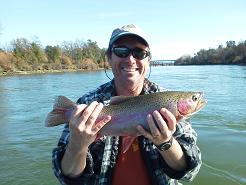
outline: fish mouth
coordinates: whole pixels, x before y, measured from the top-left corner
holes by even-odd
[[[198,102],[194,112],[190,115],[192,115],[196,113],[202,109],[207,103],[207,101],[204,97],[204,94],[202,93],[199,101]]]
[[[203,99],[204,100],[200,100],[196,107],[196,112],[200,110],[207,104],[207,100]]]

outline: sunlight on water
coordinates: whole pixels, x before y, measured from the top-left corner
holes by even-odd
[[[53,174],[51,167],[51,151],[57,143],[62,130],[62,126],[50,128],[44,127],[44,120],[47,113],[51,110],[55,97],[59,95],[64,95],[75,101],[86,92],[95,88],[108,80],[103,71],[94,71],[96,72],[68,73],[6,76],[0,77],[0,156],[0,172],[1,184],[7,184],[32,185],[41,184],[45,185],[58,184]],[[165,88],[172,90],[184,90],[203,91],[208,101],[207,106],[193,117],[191,121],[199,136],[198,140],[198,144],[202,152],[203,165],[197,177],[190,183],[182,183],[186,185],[241,185],[246,184],[246,163],[245,159],[246,153],[246,100],[245,96],[246,88],[246,66],[168,66],[166,67],[153,67],[150,79]]]

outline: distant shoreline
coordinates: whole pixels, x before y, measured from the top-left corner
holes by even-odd
[[[0,77],[3,76],[22,75],[41,74],[47,74],[58,73],[75,72],[80,72],[97,71],[104,70],[104,68],[98,68],[96,69],[71,69],[53,70],[41,70],[23,71],[19,71],[21,70],[15,71],[1,72],[0,75]],[[170,65],[172,66],[196,66],[213,65],[233,65],[246,66],[245,64],[198,64],[200,65],[192,64],[178,64],[180,65]],[[153,65],[151,66],[153,67],[164,66],[162,65]],[[165,66],[171,66],[169,65],[164,65]]]
[[[41,70],[25,71],[12,71],[4,72],[0,73],[0,76],[6,76],[19,75],[23,75],[40,74],[48,74],[57,73],[74,72],[81,72],[92,71],[96,71],[103,70],[103,68],[99,68],[97,69],[72,69],[56,70]]]

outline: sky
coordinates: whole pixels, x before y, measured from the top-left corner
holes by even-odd
[[[193,55],[202,49],[216,48],[220,45],[226,46],[226,42],[231,40],[238,43],[246,40],[246,0],[140,0],[125,0],[121,1],[109,0],[35,0],[0,0],[0,47],[5,49],[9,47],[11,42],[18,38],[25,38],[30,41],[39,40],[43,47],[50,45],[60,45],[65,41],[71,41],[82,40],[86,42],[89,39],[96,42],[100,48],[107,48],[109,39],[113,30],[118,27],[128,24],[134,24],[143,29],[148,36],[152,54],[154,60],[171,60],[176,59],[184,55]]]

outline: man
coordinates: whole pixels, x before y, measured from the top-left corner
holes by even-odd
[[[196,145],[196,134],[188,121],[183,121],[177,124],[174,116],[167,109],[163,108],[154,112],[146,117],[150,130],[149,132],[139,125],[137,128],[141,136],[134,138],[129,137],[105,136],[101,138],[97,138],[97,132],[106,124],[110,121],[111,117],[107,116],[95,126],[95,121],[103,107],[114,96],[137,96],[141,94],[155,93],[162,90],[159,86],[144,77],[149,68],[151,56],[150,49],[146,36],[141,29],[131,24],[114,30],[110,39],[107,54],[108,61],[112,69],[114,75],[114,79],[107,83],[102,85],[95,90],[86,94],[79,99],[77,103],[79,104],[74,111],[68,126],[66,126],[57,147],[53,152],[53,165],[55,173],[61,184],[111,185],[157,185],[178,184],[177,179],[188,180],[192,180],[198,172],[201,165],[201,156],[200,151]],[[128,144],[130,145],[128,150],[124,151],[122,147]]]

